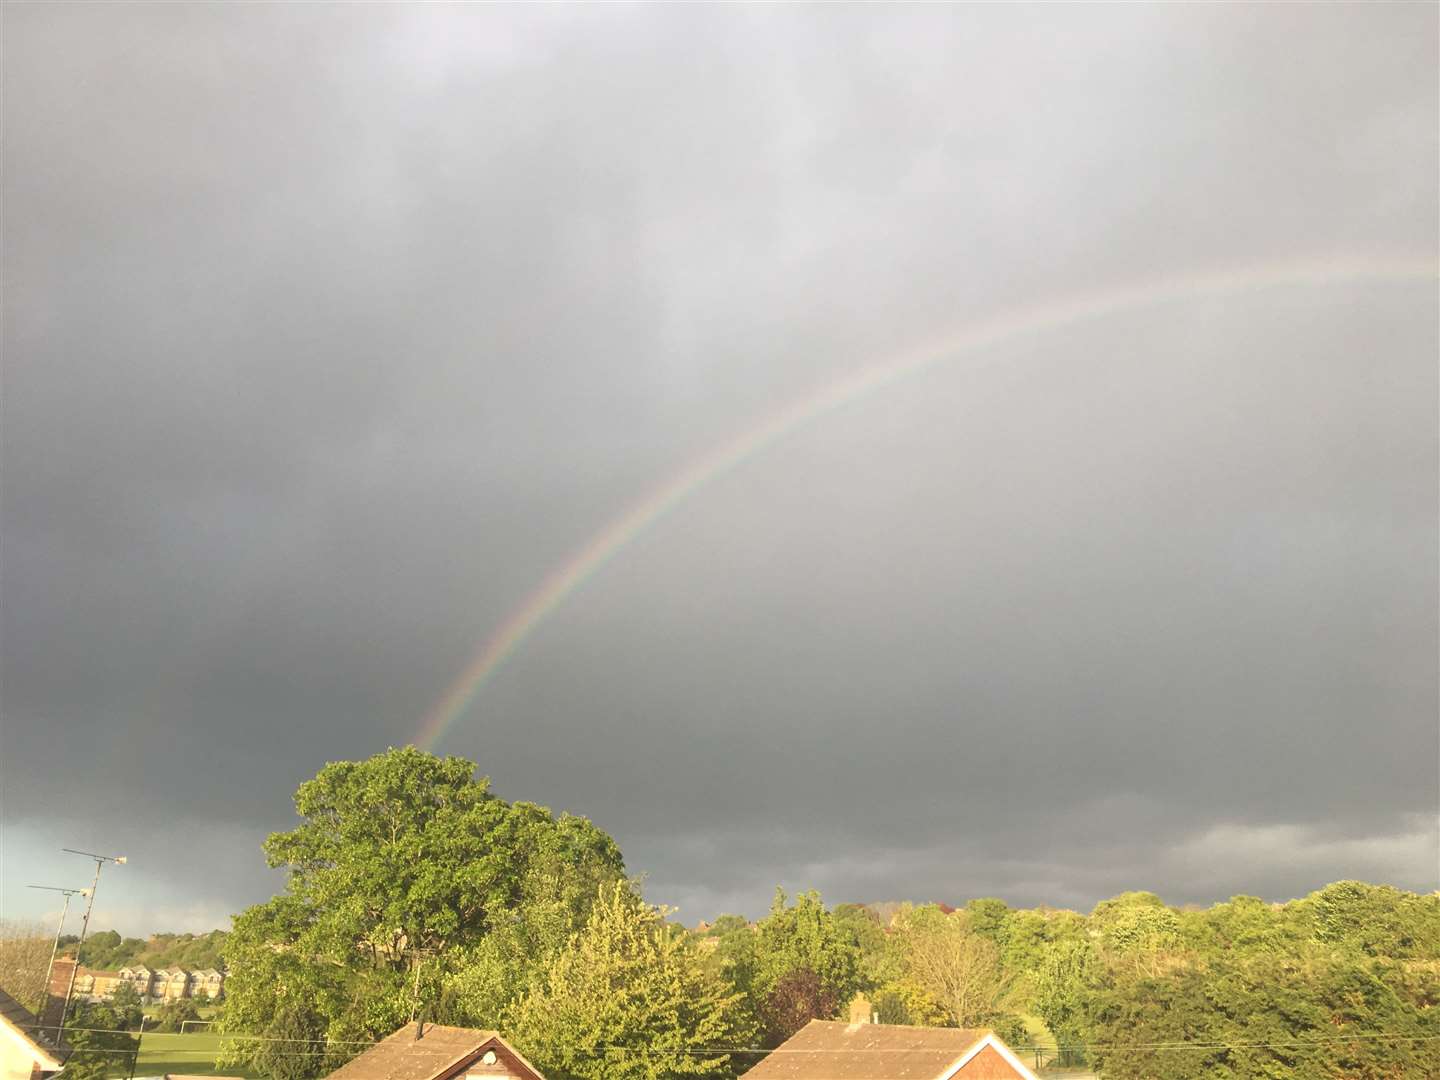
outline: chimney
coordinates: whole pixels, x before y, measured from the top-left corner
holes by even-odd
[[[878,1014],[873,1009],[872,1003],[862,994],[858,994],[852,1000],[849,1007],[849,1022],[852,1026],[877,1022]]]
[[[71,970],[77,966],[77,962],[73,957],[63,956],[57,956],[54,961],[51,973],[50,983],[48,989],[51,994],[57,994],[63,997],[65,993],[69,982]]]

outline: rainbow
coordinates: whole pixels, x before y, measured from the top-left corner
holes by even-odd
[[[1059,298],[999,314],[940,341],[859,370],[783,408],[672,474],[659,486],[609,522],[561,564],[554,568],[493,632],[425,718],[414,742],[426,750],[435,746],[503,664],[555,610],[631,542],[712,481],[728,473],[809,423],[946,361],[992,348],[1023,337],[1183,299],[1216,297],[1280,287],[1324,285],[1357,281],[1434,281],[1438,268],[1435,259],[1378,259],[1349,257],[1266,264],[1154,280]]]

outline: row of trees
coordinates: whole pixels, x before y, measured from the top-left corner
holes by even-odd
[[[1107,1078],[1181,1080],[1204,1077],[1388,1078],[1432,1075],[1440,1032],[1440,895],[1420,896],[1389,887],[1345,881],[1281,906],[1242,896],[1200,911],[1175,911],[1149,893],[1129,893],[1099,905],[1085,922],[1088,942],[1052,954],[1051,978],[1037,1004],[1050,1027],[1089,1047],[1090,1060]]]
[[[116,931],[108,930],[91,934],[79,948],[79,962],[88,967],[101,970],[117,970],[122,967],[144,966],[152,970],[174,967],[190,970],[219,969],[223,963],[223,952],[227,933],[221,929],[202,934],[180,933],[157,933],[147,939],[123,937]],[[65,934],[60,940],[61,949],[73,953],[79,937]]]
[[[319,1076],[411,1018],[501,1029],[553,1080],[666,1080],[673,1077],[732,1077],[812,1018],[838,1016],[863,992],[885,1022],[993,1027],[1012,1045],[1026,1045],[1046,1029],[1072,1061],[1088,1060],[1107,1077],[1289,1076],[1323,1078],[1416,1075],[1440,1036],[1440,898],[1345,882],[1280,907],[1243,897],[1200,911],[1177,911],[1147,893],[1123,894],[1089,913],[1012,909],[997,899],[975,900],[959,911],[937,905],[828,909],[817,894],[778,895],[768,916],[755,924],[727,915],[699,934],[683,930],[638,896],[614,841],[588,821],[496,798],[470,762],[407,749],[328,766],[296,793],[301,824],[264,845],[271,864],[288,870],[287,892],[238,916],[224,951],[229,965],[226,1062],[278,1078]]]
[[[278,1077],[316,1076],[417,1015],[433,1021],[504,1029],[547,1074],[565,1080],[734,1075],[760,1045],[775,1045],[812,1017],[833,1015],[864,985],[856,928],[808,894],[791,903],[778,896],[773,914],[755,928],[712,943],[696,939],[640,898],[613,840],[584,818],[553,815],[542,807],[498,799],[468,760],[435,757],[407,747],[368,760],[330,764],[296,793],[301,825],[266,841],[269,862],[288,871],[288,891],[237,916],[227,944],[226,1062]]]

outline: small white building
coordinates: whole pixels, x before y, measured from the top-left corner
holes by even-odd
[[[0,1080],[42,1080],[59,1072],[69,1051],[63,1044],[54,1045],[39,1035],[37,1018],[2,990],[0,990]]]

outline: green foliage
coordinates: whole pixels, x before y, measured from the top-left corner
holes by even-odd
[[[784,892],[778,888],[769,914],[755,929],[753,966],[746,986],[754,1012],[762,1018],[763,1045],[776,1046],[811,1018],[830,1018],[851,999],[861,985],[859,944],[853,922],[838,918],[826,909],[817,892],[799,893],[790,907]]]
[[[1199,912],[1173,912],[1147,894],[1128,894],[1098,906],[1091,920],[1100,948],[1085,974],[1056,980],[1070,988],[1047,1019],[1053,1030],[1072,1022],[1077,1000],[1085,1000],[1085,1040],[1094,1048],[1090,1057],[1106,1077],[1187,1080],[1193,1077],[1279,1077],[1313,1080],[1424,1076],[1440,1035],[1440,976],[1436,965],[1437,898],[1356,882],[1338,882],[1301,900],[1277,906],[1243,895]]]
[[[1000,950],[991,937],[974,931],[968,911],[946,912],[934,904],[902,911],[893,924],[894,945],[900,957],[904,973],[903,981],[927,994],[943,1011],[947,1026],[1008,1028],[1012,1030],[1019,1021],[1012,1007],[1012,978],[1001,965]]]
[[[1021,910],[1010,911],[999,936],[1001,963],[1008,975],[1015,980],[1017,1001],[1033,1004],[1034,978],[1051,946],[1064,941],[1089,941],[1086,919],[1074,912],[1045,909]]]
[[[1131,892],[1099,903],[1091,914],[1091,927],[1099,933],[1103,946],[1114,954],[1126,956],[1177,947],[1180,942],[1180,919],[1176,912],[1163,904],[1159,897],[1147,892]]]
[[[64,1039],[75,1051],[66,1060],[64,1075],[67,1080],[103,1080],[112,1069],[127,1070],[138,1050],[139,1040],[128,1032],[129,1015],[106,1004],[82,1004],[72,1005],[66,1024]]]
[[[1298,957],[1266,955],[1246,960],[1232,957],[1206,967],[1185,968],[1161,978],[1120,979],[1096,995],[1092,1016],[1093,1060],[1108,1080],[1187,1080],[1212,1077],[1227,1080],[1255,1077],[1284,1077],[1299,1080],[1374,1080],[1425,1075],[1440,1033],[1440,1016],[1424,1002],[1439,991],[1432,977],[1419,979],[1413,993],[1398,992],[1396,983],[1383,969],[1313,953]]]
[[[270,864],[290,871],[289,893],[305,907],[311,936],[320,944],[365,951],[373,966],[405,967],[407,949],[437,950],[485,933],[510,917],[525,897],[526,875],[612,875],[622,867],[614,842],[582,818],[554,818],[546,809],[527,803],[509,804],[490,794],[488,779],[475,779],[475,764],[459,758],[438,758],[411,747],[390,751],[363,762],[332,763],[298,789],[295,804],[305,823],[290,832],[274,834],[264,844]]]
[[[1181,917],[1181,935],[1186,947],[1204,954],[1235,952],[1247,953],[1265,950],[1295,951],[1304,940],[1293,913],[1250,896],[1235,896],[1228,901],[1199,912],[1185,912]]]
[[[1083,1064],[1083,1053],[1070,1048],[1083,1044],[1087,1035],[1085,1023],[1091,988],[1099,976],[1098,961],[1088,938],[1063,937],[1046,943],[1030,979],[1034,1009],[1044,1022],[1062,1049],[1061,1062],[1066,1065]]]
[[[92,968],[105,968],[122,946],[122,937],[117,931],[98,931],[90,935],[79,949],[80,962]],[[138,946],[144,944],[138,939],[128,939]]]
[[[990,899],[973,901],[953,916],[937,905],[900,908],[879,949],[863,950],[861,969],[886,973],[869,991],[883,1023],[956,1024],[957,1011],[996,1029],[1005,1040],[1031,1041],[1018,1030],[1016,1010],[1024,1007],[1040,1018],[1063,1049],[1057,1064],[1102,1066],[1104,1076],[1153,1080],[1259,1077],[1325,1080],[1440,1075],[1430,1066],[1440,1019],[1440,897],[1354,882],[1339,882],[1301,900],[1279,905],[1243,895],[1205,909],[1174,909],[1152,893],[1126,893],[1098,904],[1090,916],[1046,909],[1016,910]],[[945,985],[978,987],[993,1000],[991,1007],[955,1006]],[[967,936],[998,947],[999,971],[984,948],[967,944]]]
[[[288,870],[287,892],[236,916],[225,954],[230,970],[222,1029],[229,1033],[262,1032],[282,1023],[346,1047],[387,1035],[407,1020],[414,1006],[415,966],[420,965],[420,1005],[430,1019],[462,1023],[493,1023],[531,977],[583,922],[597,888],[624,878],[623,861],[612,839],[584,818],[554,815],[533,803],[508,803],[494,796],[471,762],[405,747],[358,762],[331,763],[296,792],[299,827],[270,837],[264,846],[271,865]],[[237,1040],[228,1045],[227,1065],[259,1060],[252,1045]]]
[[[707,958],[707,966],[735,990],[750,1000],[755,981],[755,972],[758,954],[758,932],[756,927],[744,920],[734,921],[737,917],[724,917],[730,920],[722,927],[719,919],[706,940],[713,940],[714,944]]]
[[[503,1012],[545,964],[557,954],[586,921],[597,889],[623,879],[623,865],[611,841],[582,818],[561,818],[560,826],[577,834],[570,843],[550,846],[529,856],[530,862],[519,876],[513,906],[491,921],[487,932],[479,940],[454,950],[443,977],[442,1012],[437,1008],[436,1020],[494,1027]]]
[[[121,983],[114,991],[105,1004],[115,1013],[120,1022],[119,1026],[128,1030],[134,1030],[140,1026],[143,1015],[143,1001],[133,986],[128,983]]]
[[[202,1019],[195,1000],[182,998],[162,1003],[155,1012],[155,1030],[163,1032],[177,1033],[181,1031],[184,1022]]]
[[[740,995],[729,990],[712,974],[687,938],[667,931],[662,912],[643,903],[624,882],[601,887],[586,925],[546,968],[531,990],[507,1012],[505,1027],[519,1047],[551,1080],[666,1080],[677,1077],[733,1077],[738,1064],[727,1054],[687,1052],[752,1044],[753,1022]]]
[[[1030,1035],[1023,1017],[1016,1013],[1008,1012],[996,1015],[987,1026],[993,1029],[1002,1041],[1011,1047],[1024,1047],[1030,1043]]]
[[[1214,1027],[1215,1018],[1203,1007],[1203,986],[1194,972],[1181,977],[1134,980],[1097,995],[1091,1003],[1092,1013],[1089,1024],[1092,1062],[1111,1080],[1197,1080],[1218,1075],[1224,1052],[1211,1046],[1222,1036]],[[1188,1042],[1196,1049],[1178,1049]]]
[[[975,899],[959,912],[939,905],[824,905],[817,893],[777,894],[769,915],[757,924],[724,915],[702,933],[689,934],[634,896],[614,842],[589,822],[495,797],[469,762],[410,749],[329,765],[296,793],[301,824],[265,843],[269,862],[288,871],[287,892],[238,915],[224,946],[229,968],[225,1065],[247,1064],[274,1080],[306,1080],[335,1068],[361,1046],[400,1027],[417,1007],[428,1020],[505,1029],[553,1080],[659,1080],[687,1076],[730,1077],[753,1062],[702,1048],[778,1044],[811,1018],[843,1015],[855,992],[865,990],[885,1023],[994,1027],[1007,1042],[1028,1043],[1019,1015],[1023,1009],[1044,1021],[1073,1064],[1086,1057],[1109,1078],[1363,1080],[1424,1075],[1440,1029],[1440,896],[1343,881],[1286,905],[1240,896],[1209,908],[1176,910],[1151,893],[1131,892],[1097,904],[1092,913],[1014,909],[994,898]],[[106,932],[88,941],[86,954],[119,966],[121,954],[152,966],[219,966],[163,952],[213,947],[217,936],[159,935],[144,944]],[[120,1002],[119,1028],[134,1003]]]
[[[1311,894],[1303,903],[1305,914],[1309,915],[1314,940],[1331,944],[1368,956],[1401,959],[1434,959],[1440,956],[1440,895],[1419,896],[1387,885],[1372,885],[1356,881],[1340,881]]]
[[[89,935],[79,950],[81,963],[97,970],[114,970],[129,966],[142,966],[155,970],[168,967],[179,967],[186,970],[218,969],[223,966],[222,953],[228,933],[221,929],[200,935],[164,933],[154,934],[149,939],[123,938],[115,931],[102,931]]]
[[[720,938],[737,931],[749,931],[751,924],[742,916],[734,914],[723,914],[718,916],[705,932],[705,936]]]
[[[876,990],[873,999],[874,1011],[878,1013],[880,1023],[889,1024],[927,1026],[950,1026],[951,1022],[949,1014],[942,1004],[929,992],[902,978],[885,984]]]
[[[277,1010],[263,1033],[264,1038],[253,1042],[249,1055],[252,1067],[269,1080],[311,1080],[324,1074],[349,1054],[328,1053],[323,1036],[325,1021],[319,1013],[299,1003],[291,1003]]]
[[[858,949],[859,982],[863,989],[877,989],[895,976],[890,951],[887,946],[887,934],[877,914],[868,905],[842,904],[835,907],[833,913],[837,924],[852,935]]]
[[[1011,912],[1008,906],[1004,901],[994,898],[981,898],[970,901],[965,908],[969,918],[969,926],[972,931],[988,938],[998,946],[1003,946],[1007,938]]]

